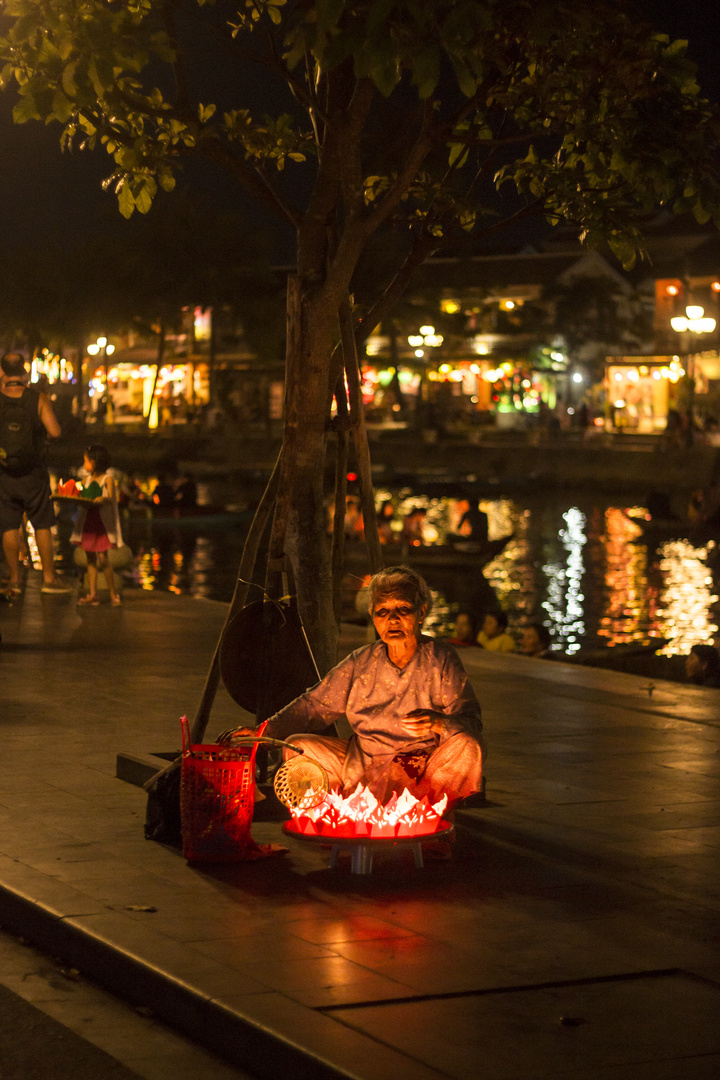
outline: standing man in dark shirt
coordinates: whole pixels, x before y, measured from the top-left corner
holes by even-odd
[[[42,567],[43,580],[42,593],[59,593],[71,590],[56,577],[54,566],[54,548],[51,530],[55,522],[48,473],[44,460],[45,439],[59,437],[61,429],[47,395],[28,387],[29,376],[21,353],[6,353],[0,362],[0,525],[3,550],[9,573],[5,591],[11,597],[21,596],[19,549],[19,530],[25,512],[34,529]]]

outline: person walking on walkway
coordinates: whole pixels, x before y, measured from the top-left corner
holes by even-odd
[[[97,573],[99,568],[104,573],[113,606],[121,606],[122,600],[115,587],[113,570],[109,561],[108,550],[122,546],[122,538],[115,483],[109,468],[110,460],[108,451],[104,446],[97,444],[88,447],[84,455],[85,490],[88,494],[88,507],[81,506],[71,537],[72,542],[80,545],[86,553],[89,591],[76,602],[81,606],[100,604],[97,589]]]
[[[62,431],[47,395],[28,386],[29,377],[23,356],[15,351],[5,355],[0,362],[0,524],[3,550],[8,569],[8,578],[4,591],[11,598],[21,596],[19,531],[25,512],[34,529],[43,575],[42,593],[63,593],[71,589],[56,577],[54,565],[54,544],[51,530],[55,523],[48,472],[44,457],[47,438],[57,438]]]

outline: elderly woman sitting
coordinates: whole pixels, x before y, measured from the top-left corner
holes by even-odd
[[[446,642],[421,635],[421,627],[432,602],[425,579],[405,566],[387,568],[370,579],[370,612],[380,640],[356,650],[330,671],[322,681],[270,718],[266,734],[290,740],[327,771],[331,786],[348,795],[363,782],[382,804],[405,788],[418,798],[427,795],[432,803],[447,794],[450,805],[482,789],[482,727],[479,704],[456,652]],[[349,740],[319,734],[344,715],[354,733]]]

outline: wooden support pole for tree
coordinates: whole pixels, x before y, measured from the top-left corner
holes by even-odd
[[[287,283],[286,366],[285,412],[284,433],[278,491],[276,500],[269,546],[265,585],[267,596],[277,599],[283,594],[282,584],[286,565],[285,545],[290,507],[290,498],[298,422],[296,405],[289,394],[293,387],[294,369],[298,353],[302,326],[301,291],[300,280],[297,274],[290,274]]]
[[[343,370],[337,381],[335,395],[337,409],[335,481],[331,565],[334,609],[336,620],[339,626],[342,612],[342,583],[344,555],[346,501],[347,496],[348,434],[349,412]]]
[[[222,641],[225,630],[233,616],[245,606],[251,579],[255,568],[259,546],[269,520],[276,498],[281,466],[282,452],[279,456],[257,509],[244,545],[233,596],[212,659],[199,705],[195,715],[191,731],[191,742],[201,743],[205,733],[220,679],[219,660]]]
[[[358,360],[351,309],[349,299],[345,299],[340,305],[339,316],[345,370],[348,384],[350,414],[360,482],[365,541],[367,546],[370,571],[373,575],[383,568],[383,561],[376,514],[369,447],[360,384]]]

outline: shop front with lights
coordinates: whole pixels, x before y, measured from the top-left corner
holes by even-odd
[[[650,434],[665,431],[670,410],[680,413],[688,412],[690,394],[692,394],[696,415],[701,420],[713,411],[718,396],[717,391],[720,386],[720,355],[715,350],[688,356],[613,357],[608,359],[606,366],[605,390],[607,407],[606,420],[608,427],[614,430]]]
[[[501,428],[523,426],[531,417],[538,417],[545,409],[554,410],[557,400],[556,374],[535,367],[528,361],[518,358],[500,361],[477,357],[473,359],[451,359],[424,364],[409,357],[396,367],[375,358],[367,358],[362,367],[363,398],[369,421],[388,422],[429,412],[441,425],[449,428],[491,423]],[[403,403],[398,400],[398,389]]]
[[[73,415],[77,415],[77,359],[74,351],[65,356],[46,348],[36,354],[31,361],[31,382],[49,395],[55,412],[63,426],[67,425]]]
[[[89,357],[87,364],[87,415],[89,420],[104,418],[106,422],[124,426],[147,425],[152,429],[173,424],[186,423],[196,409],[207,403],[209,394],[207,363],[176,362],[171,360],[159,367],[147,359],[124,360],[121,353],[117,363],[97,364],[97,358]]]

